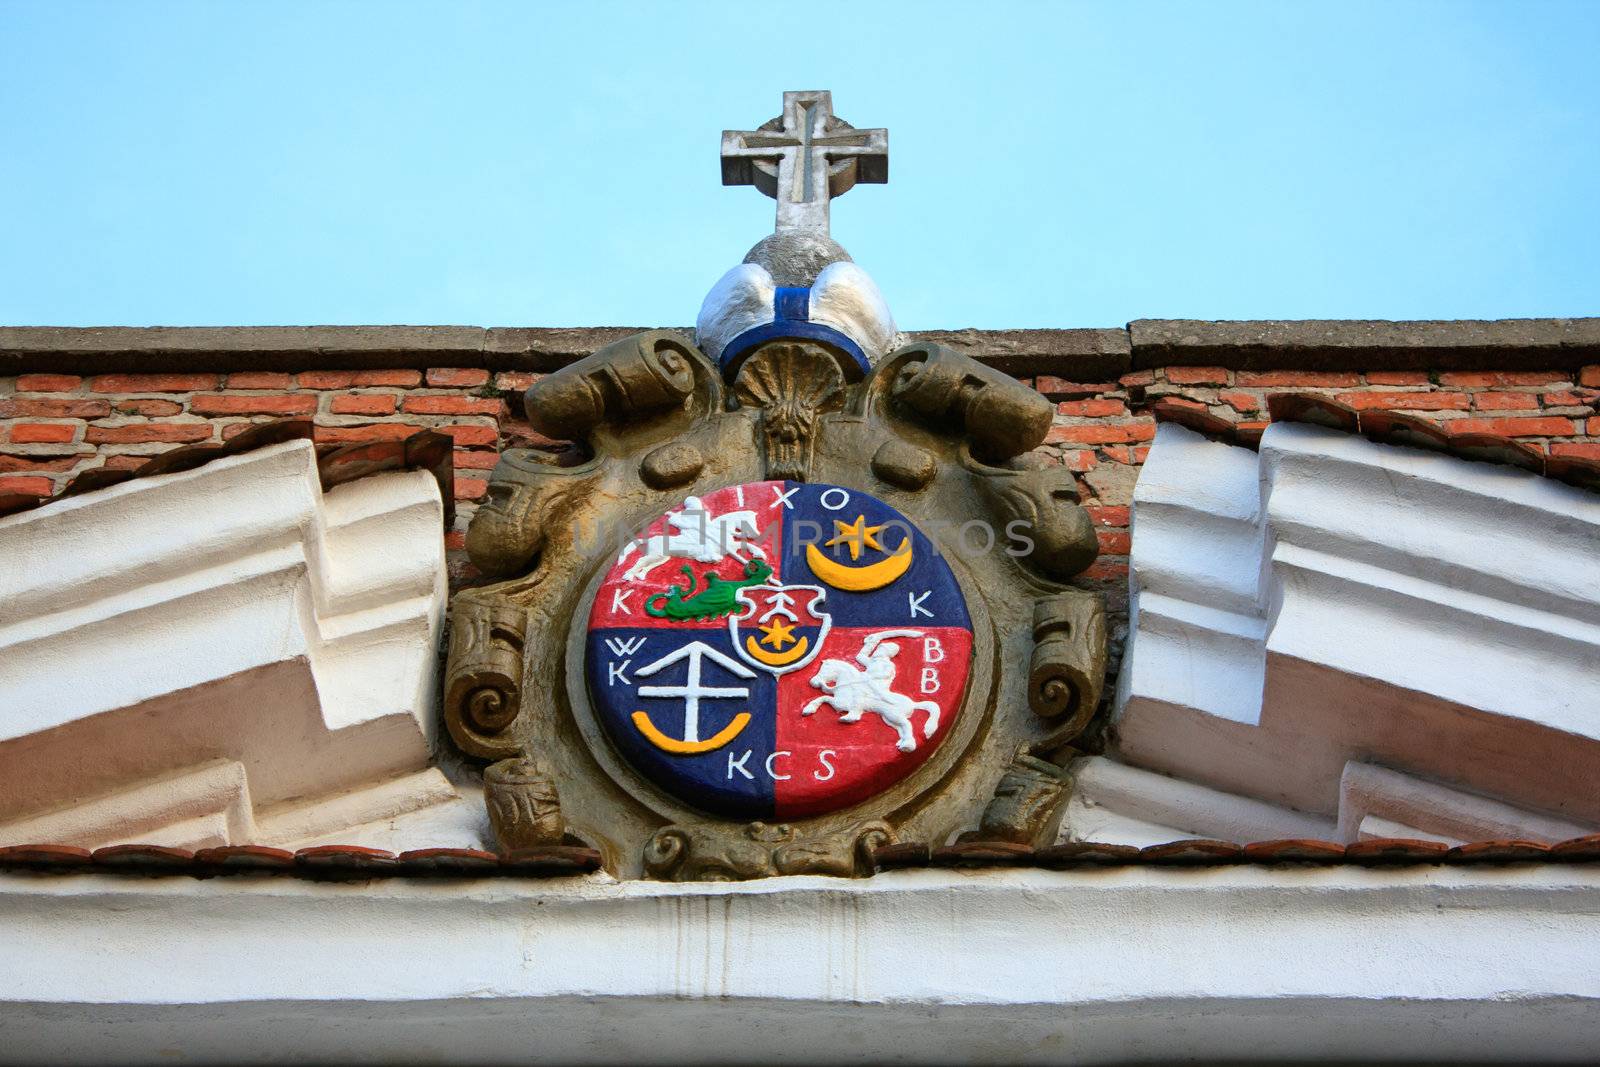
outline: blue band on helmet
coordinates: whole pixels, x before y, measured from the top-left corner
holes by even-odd
[[[774,310],[774,321],[810,321],[809,309],[810,289],[803,287],[779,287],[775,289]]]
[[[870,362],[859,344],[841,331],[809,320],[810,288],[777,287],[774,299],[774,321],[747,330],[737,336],[724,348],[719,361],[725,374],[732,375],[746,356],[757,347],[767,341],[792,338],[818,341],[840,350],[850,357],[864,376],[870,371]]]
[[[840,331],[824,325],[807,321],[779,320],[746,331],[737,336],[723,351],[720,362],[725,374],[732,374],[754,348],[768,341],[782,339],[803,339],[821,342],[841,351],[851,358],[863,376],[870,371],[870,364],[864,352],[856,342]]]

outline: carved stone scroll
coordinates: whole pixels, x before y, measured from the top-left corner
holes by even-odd
[[[514,604],[487,601],[464,595],[455,599],[445,685],[444,708],[446,723],[458,745],[474,756],[497,758],[515,753],[519,747],[510,729],[522,706],[522,684],[526,613]]]
[[[983,486],[1002,525],[1023,532],[1031,545],[1019,558],[1032,569],[1051,580],[1063,582],[1086,569],[1098,555],[1098,543],[1089,514],[1077,504],[1077,486],[1071,472],[1059,466],[1016,471],[990,470]]]
[[[693,390],[695,378],[689,346],[678,336],[668,331],[651,331],[611,344],[580,361],[531,385],[525,394],[526,413],[533,428],[553,439],[581,440],[595,427],[604,421],[642,417],[661,410],[680,406]]]
[[[502,850],[507,852],[562,843],[565,829],[556,788],[549,778],[539,773],[531,761],[513,757],[488,766],[484,775],[486,805],[497,840]]]
[[[1072,742],[1085,729],[1099,705],[1107,659],[1104,601],[1100,595],[1080,590],[1070,590],[1038,601],[1035,606],[1033,630],[1035,645],[1030,661],[1028,697],[1031,710],[1052,723],[1050,737],[1032,747],[1037,754],[1049,754]]]
[[[902,364],[892,388],[893,399],[905,410],[930,425],[961,431],[971,440],[974,454],[985,461],[998,462],[1029,451],[1043,442],[1055,412],[1049,400],[1009,376],[937,344],[930,343],[900,350],[895,357],[912,357]]]
[[[1065,769],[1047,760],[1019,752],[1008,768],[983,813],[978,830],[962,836],[964,840],[983,841],[1002,841],[1041,847],[1053,843],[1058,833],[1070,794],[1071,776]]]

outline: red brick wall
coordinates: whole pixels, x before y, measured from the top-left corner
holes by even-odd
[[[177,444],[225,440],[250,423],[288,415],[314,418],[317,440],[342,443],[404,436],[427,427],[454,437],[458,518],[449,538],[452,574],[458,584],[475,577],[462,552],[462,537],[500,449],[542,442],[520,417],[520,394],[537,374],[455,367],[416,370],[113,374],[88,377],[38,373],[0,379],[0,492],[53,496],[77,473],[96,466],[132,467]],[[1120,613],[1127,569],[1128,512],[1134,480],[1156,430],[1148,406],[1162,397],[1184,398],[1235,422],[1263,420],[1266,395],[1275,391],[1324,392],[1358,409],[1378,408],[1419,414],[1455,431],[1495,433],[1527,441],[1552,454],[1600,458],[1600,364],[1579,371],[1367,372],[1245,371],[1189,366],[1136,371],[1113,381],[1073,382],[1048,376],[1027,380],[1057,404],[1057,420],[1043,451],[1078,474],[1083,500],[1098,525],[1103,556],[1085,577],[1111,594],[1113,613]]]

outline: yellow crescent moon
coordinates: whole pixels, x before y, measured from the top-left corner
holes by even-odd
[[[747,712],[739,712],[726,727],[711,738],[696,742],[688,742],[665,735],[654,725],[645,711],[637,710],[630,716],[636,728],[655,746],[672,754],[691,755],[712,751],[728,743],[741,732],[753,717]]]
[[[796,662],[804,656],[809,644],[807,636],[801,636],[793,647],[786,652],[774,653],[761,649],[753,637],[747,636],[745,642],[745,649],[760,662],[770,666],[783,666]]]
[[[808,544],[806,551],[807,561],[814,575],[831,586],[848,591],[862,592],[874,590],[888,585],[900,578],[909,568],[912,562],[912,550],[909,538],[903,538],[901,545],[891,555],[875,563],[859,567],[850,567],[828,558],[814,544]]]

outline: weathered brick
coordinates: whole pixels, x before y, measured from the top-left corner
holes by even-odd
[[[1128,563],[1114,559],[1099,558],[1084,571],[1081,576],[1086,579],[1095,580],[1110,580],[1121,581],[1126,580],[1129,570]]]
[[[71,442],[76,434],[77,426],[72,424],[56,423],[43,424],[35,423],[17,423],[10,427],[10,440],[17,444],[48,443],[62,443]]]
[[[268,414],[273,415],[308,414],[315,412],[317,404],[316,396],[304,394],[198,394],[189,401],[190,413],[207,416]]]
[[[1600,460],[1600,442],[1576,442],[1554,441],[1549,443],[1549,452],[1551,456]]]
[[[1261,410],[1262,404],[1261,399],[1255,394],[1231,391],[1223,391],[1218,394],[1219,401],[1229,406],[1238,412],[1245,413]]]
[[[1052,399],[1087,398],[1114,391],[1119,388],[1119,383],[1114,381],[1098,382],[1075,382],[1051,375],[1040,375],[1036,380],[1035,390]]]
[[[1419,371],[1368,371],[1365,376],[1368,383],[1374,385],[1407,386],[1425,386],[1430,384],[1430,379],[1427,372]]]
[[[1470,387],[1519,386],[1545,385],[1554,382],[1570,382],[1570,376],[1560,371],[1506,371],[1478,372],[1478,371],[1443,372],[1440,376],[1441,384],[1453,386]]]
[[[465,549],[466,544],[465,540],[466,536],[464,532],[456,531],[447,531],[444,536],[444,541],[446,549],[450,551],[461,551]]]
[[[14,476],[10,477],[0,477],[0,495],[17,495],[43,497],[48,497],[52,494],[54,486],[52,479],[40,476]]]
[[[355,387],[389,387],[408,388],[417,386],[421,381],[421,372],[413,370],[370,370],[366,371],[305,371],[298,374],[298,383],[302,388],[323,389],[345,389]]]
[[[292,385],[291,375],[279,372],[247,371],[228,374],[226,381],[226,389],[288,390]]]
[[[1600,387],[1600,364],[1586,365],[1579,371],[1578,384],[1587,387]]]
[[[1587,420],[1585,432],[1589,435],[1600,435],[1600,417],[1592,417]]]
[[[1092,450],[1084,449],[1063,451],[1061,458],[1062,464],[1071,470],[1080,473],[1093,469],[1097,463],[1097,458]]]
[[[1131,551],[1131,535],[1129,531],[1122,529],[1101,528],[1096,530],[1096,534],[1100,551],[1105,554],[1126,555]]]
[[[1473,394],[1473,403],[1475,408],[1481,410],[1523,410],[1536,409],[1540,406],[1536,394],[1486,391]]]
[[[389,394],[346,394],[332,397],[330,409],[335,414],[368,415],[390,415],[395,413],[397,400],[396,396]]]
[[[314,430],[314,440],[335,443],[349,443],[404,439],[421,430],[425,427],[401,423],[377,423],[357,426],[316,426]]]
[[[0,454],[0,472],[64,472],[72,469],[85,460],[85,454],[51,457],[30,455],[22,456]]]
[[[359,387],[386,387],[409,388],[419,385],[422,379],[421,372],[414,370],[370,370],[354,372],[353,385]]]
[[[63,392],[78,388],[82,383],[82,378],[78,376],[54,374],[24,374],[17,379],[16,388],[17,392]]]
[[[110,404],[107,400],[31,397],[10,399],[0,399],[0,418],[38,417],[49,418],[80,418],[89,419],[107,417],[110,413]]]
[[[113,410],[119,414],[160,417],[175,415],[182,411],[182,406],[178,401],[154,398],[125,398],[113,401]]]
[[[462,425],[453,425],[435,428],[451,436],[457,446],[492,446],[497,444],[499,435],[497,429],[492,426]]]
[[[488,483],[485,479],[459,476],[454,479],[454,494],[456,500],[472,500],[480,498],[487,493]]]
[[[503,410],[502,402],[498,399],[463,396],[424,396],[407,396],[402,403],[403,412],[417,414],[461,415],[472,414],[499,415]]]
[[[1470,398],[1466,393],[1452,392],[1420,392],[1354,392],[1341,394],[1337,400],[1359,410],[1466,410],[1470,404]]]
[[[1117,527],[1128,527],[1131,520],[1131,509],[1127,506],[1087,505],[1085,509],[1094,523],[1098,525]]]
[[[1155,379],[1155,371],[1150,369],[1130,372],[1119,377],[1118,382],[1122,387],[1147,386],[1153,384]]]
[[[432,387],[474,387],[486,384],[489,380],[489,373],[487,369],[473,368],[441,367],[443,368],[429,368],[426,373],[426,383]]]
[[[211,439],[213,426],[208,423],[138,423],[119,426],[88,426],[85,433],[85,441],[92,444],[166,442],[179,443],[191,443]]]
[[[1070,442],[1094,444],[1105,443],[1123,443],[1150,440],[1155,436],[1155,423],[1149,420],[1131,423],[1107,423],[1062,426],[1052,426],[1046,437],[1046,443]]]
[[[1166,380],[1175,384],[1188,385],[1229,385],[1232,372],[1225,368],[1215,367],[1170,366],[1163,369]]]
[[[1541,402],[1547,406],[1580,406],[1593,404],[1600,396],[1591,390],[1583,389],[1544,393],[1540,396]]]
[[[99,393],[187,392],[216,388],[221,380],[217,374],[184,373],[180,374],[115,374],[96,376],[90,383],[91,391]]]
[[[502,390],[520,392],[526,389],[544,375],[532,372],[510,371],[502,371],[495,374],[495,386]]]
[[[1239,371],[1235,384],[1241,387],[1282,388],[1343,388],[1359,386],[1361,382],[1359,374],[1348,372],[1290,370],[1257,372]]]
[[[1571,419],[1547,416],[1537,417],[1470,418],[1450,420],[1439,425],[1452,433],[1482,433],[1508,437],[1529,436],[1571,436],[1579,431]]]
[[[147,455],[113,455],[105,457],[102,467],[106,469],[113,470],[137,470],[150,462],[151,457]]]
[[[1095,399],[1071,400],[1058,403],[1057,408],[1059,415],[1081,417],[1109,417],[1124,416],[1129,413],[1125,403],[1117,399],[1097,398]]]
[[[498,454],[492,451],[471,451],[458,449],[454,451],[453,460],[454,466],[458,469],[492,469],[498,461]]]

